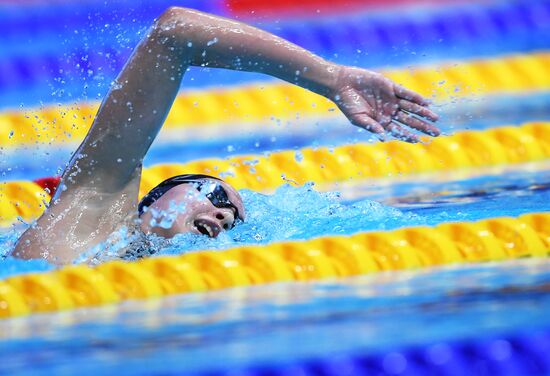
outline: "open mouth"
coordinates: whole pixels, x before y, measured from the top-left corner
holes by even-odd
[[[219,226],[217,226],[214,222],[202,219],[198,219],[193,222],[194,225],[201,234],[214,238],[219,234],[220,230]]]

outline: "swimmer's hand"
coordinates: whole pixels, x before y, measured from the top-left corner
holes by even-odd
[[[415,129],[432,136],[438,136],[441,131],[431,123],[438,120],[438,115],[427,108],[429,102],[420,95],[395,83],[391,80],[378,73],[360,68],[345,66],[338,66],[336,75],[327,97],[335,102],[352,124],[377,134],[382,140],[387,131],[395,137],[408,142],[419,142],[418,136],[407,130],[405,126]]]

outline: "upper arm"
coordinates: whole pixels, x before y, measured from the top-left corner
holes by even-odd
[[[142,160],[159,131],[178,91],[184,73],[187,68],[185,56],[168,41],[162,27],[164,20],[156,23],[135,50],[103,101],[88,133],[63,173],[59,188],[46,212],[21,237],[13,253],[16,257],[27,258],[43,257],[55,262],[65,263],[71,261],[81,252],[102,241],[130,215],[136,211]]]
[[[151,29],[136,49],[107,94],[96,115],[90,130],[69,164],[63,175],[63,183],[68,190],[84,186],[104,191],[112,192],[126,186],[136,168],[141,165],[143,158],[159,131],[168,113],[179,88],[184,73],[187,68],[182,51],[176,49],[167,37],[163,26],[173,10],[169,10]]]
[[[136,205],[141,170],[137,168],[126,186],[119,191],[112,193],[100,192],[94,189],[82,187],[68,191],[59,190],[46,212],[24,232],[11,255],[22,259],[43,258],[55,264],[63,264],[72,262],[81,254],[104,240],[122,225],[133,227],[137,214]]]

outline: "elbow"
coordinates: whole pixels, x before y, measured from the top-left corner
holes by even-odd
[[[196,52],[194,47],[191,51],[188,46],[189,42],[196,39],[196,35],[201,29],[203,25],[202,13],[192,9],[174,6],[167,9],[161,14],[154,24],[150,34],[155,39],[159,41],[165,46],[172,47],[181,52],[183,50],[192,55]]]
[[[188,9],[181,7],[176,6],[172,6],[168,8],[158,17],[157,23],[162,24],[164,24],[172,22],[184,17]]]
[[[191,26],[191,22],[189,22],[190,16],[192,11],[190,9],[174,6],[172,6],[165,10],[158,18],[155,23],[153,27],[154,31],[162,35],[169,37],[173,37],[177,31],[185,31]]]

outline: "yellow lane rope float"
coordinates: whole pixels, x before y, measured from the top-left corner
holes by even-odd
[[[356,179],[383,178],[419,173],[454,170],[463,168],[500,165],[544,160],[550,156],[550,122],[526,123],[522,126],[509,126],[480,131],[462,131],[450,136],[440,137],[428,140],[426,144],[410,144],[399,141],[371,144],[362,143],[343,145],[335,147],[303,148],[297,151],[286,151],[274,152],[266,156],[252,155],[231,157],[226,159],[205,159],[182,164],[163,164],[150,167],[143,171],[140,191],[142,195],[167,178],[183,173],[202,173],[220,177],[238,189],[245,188],[260,191],[272,190],[288,181],[292,181],[300,185],[312,181],[316,183],[333,183]]]
[[[176,294],[192,293],[233,287],[295,281],[311,281],[339,278],[392,270],[413,269],[449,264],[492,261],[529,257],[548,257],[550,250],[550,213],[531,213],[516,218],[506,217],[470,222],[443,223],[435,227],[412,227],[389,231],[359,233],[351,236],[328,236],[305,241],[282,242],[265,245],[248,245],[221,251],[203,251],[174,256],[153,257],[132,262],[112,261],[93,267],[81,265],[65,267],[52,272],[26,274],[0,280],[0,318],[110,304],[133,299],[146,299]]]
[[[267,156],[259,155],[238,156],[225,159],[208,159],[179,164],[162,164],[143,169],[140,194],[144,194],[165,179],[179,174],[200,173],[221,177],[238,189],[244,188],[261,191],[274,189],[290,180],[300,185],[311,181],[322,184],[364,179],[393,177],[417,173],[454,170],[474,167],[502,165],[543,160],[550,157],[550,122],[528,123],[518,127],[512,126],[500,127],[487,130],[458,132],[452,136],[438,137],[425,144],[410,144],[399,141],[373,144],[352,144],[329,148],[304,148],[297,151],[286,151],[274,152]],[[26,221],[33,220],[41,214],[50,197],[39,185],[32,182],[13,181],[0,184],[0,226],[9,226],[19,218]]]
[[[166,121],[164,129],[175,129],[198,125],[218,125],[230,122],[259,122],[274,118],[282,120],[294,119],[298,113],[301,116],[337,116],[334,104],[322,97],[289,84],[258,83],[260,84],[220,90],[208,90],[186,91],[178,96]],[[550,53],[543,52],[532,54],[518,55],[494,59],[481,59],[441,65],[383,71],[386,76],[426,96],[433,96],[440,101],[447,100],[458,97],[496,93],[517,93],[550,89],[550,76],[547,71],[550,64]],[[52,106],[34,111],[0,113],[0,138],[3,146],[15,146],[40,144],[47,145],[70,141],[79,141],[83,139],[98,108],[98,103],[83,103],[73,106]]]

